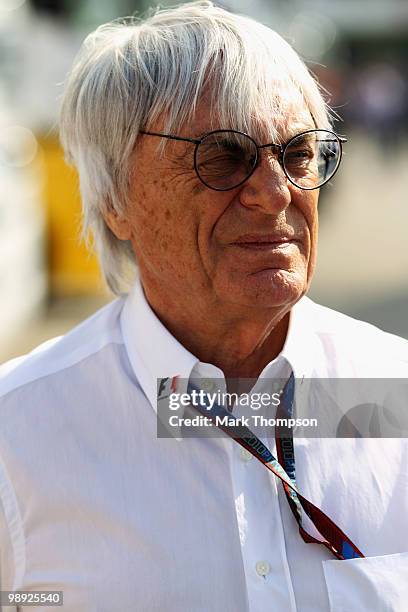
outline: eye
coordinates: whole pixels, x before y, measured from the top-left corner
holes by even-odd
[[[221,148],[227,152],[235,154],[240,154],[242,153],[242,149],[240,145],[238,143],[231,141],[224,140],[219,143],[220,148]]]
[[[309,158],[313,157],[314,153],[312,150],[308,149],[299,149],[294,151],[290,150],[287,154],[290,158],[294,158],[294,159],[298,158],[302,159]]]
[[[297,146],[294,148],[290,146],[286,149],[285,154],[285,161],[291,163],[298,163],[312,160],[315,156],[315,150],[310,146],[303,145],[305,146]]]

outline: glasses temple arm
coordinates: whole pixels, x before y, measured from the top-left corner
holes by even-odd
[[[140,129],[139,133],[147,135],[149,135],[167,138],[173,140],[190,142],[195,144],[199,144],[201,141],[196,139],[180,137],[172,135],[162,134],[164,133],[149,132],[141,130]]]

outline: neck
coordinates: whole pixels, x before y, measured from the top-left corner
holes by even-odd
[[[231,316],[231,309],[218,304],[206,305],[204,301],[190,305],[182,302],[182,296],[167,295],[162,298],[160,294],[145,288],[146,298],[160,320],[175,338],[190,352],[202,362],[213,364],[222,370],[226,378],[257,378],[267,364],[281,352],[286,338],[289,321],[289,306],[258,310],[245,308],[241,313]]]

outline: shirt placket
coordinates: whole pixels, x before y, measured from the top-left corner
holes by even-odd
[[[294,592],[287,559],[282,519],[280,511],[276,481],[259,461],[232,439],[230,461],[237,522],[245,574],[250,612],[272,608],[278,612],[295,612],[296,608]],[[277,451],[270,447],[270,442],[267,438],[267,429],[257,427],[256,435],[268,446],[273,453]],[[271,419],[274,415],[274,411],[262,408],[256,413]],[[234,416],[238,417],[249,412],[236,404],[233,411]]]

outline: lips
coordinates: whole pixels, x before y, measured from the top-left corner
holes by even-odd
[[[260,248],[258,249],[277,248],[282,247],[299,241],[294,238],[296,237],[284,234],[255,235],[249,234],[241,236],[236,240],[231,243],[232,244],[239,247],[253,249]]]

